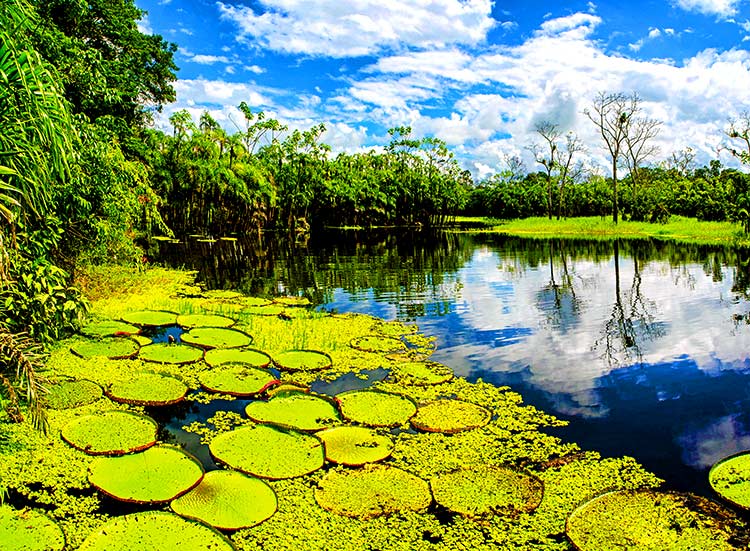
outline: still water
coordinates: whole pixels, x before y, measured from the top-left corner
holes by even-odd
[[[525,402],[570,421],[569,427],[553,430],[556,435],[607,456],[632,455],[674,488],[711,495],[706,479],[709,466],[721,457],[750,447],[750,251],[669,244],[653,241],[604,242],[518,239],[500,236],[441,233],[361,234],[350,232],[316,234],[308,243],[296,245],[268,234],[262,240],[162,245],[161,259],[170,264],[195,268],[208,288],[235,288],[254,295],[300,294],[309,297],[320,309],[362,313],[416,323],[424,333],[438,337],[434,359],[451,366],[458,375],[508,386],[523,395]]]

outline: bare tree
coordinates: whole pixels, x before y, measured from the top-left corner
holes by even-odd
[[[624,157],[626,166],[630,174],[632,182],[632,186],[633,204],[635,204],[639,182],[639,167],[649,158],[655,156],[660,149],[651,141],[658,135],[662,122],[657,120],[644,117],[629,117],[626,126],[625,142],[626,148]]]
[[[733,156],[737,157],[743,164],[750,164],[750,112],[743,111],[738,118],[730,120],[730,127],[724,132],[728,137],[734,140],[738,140],[742,145],[742,150],[739,151],[731,147],[727,148]]]
[[[562,207],[564,202],[564,192],[566,184],[570,182],[574,182],[580,178],[584,171],[584,166],[582,162],[573,163],[573,159],[576,153],[585,151],[583,144],[575,133],[569,131],[566,135],[564,149],[560,150],[559,156],[558,201],[557,220],[561,218]]]
[[[665,165],[668,170],[673,169],[677,171],[680,175],[685,176],[691,174],[695,166],[695,161],[696,155],[693,149],[689,146],[681,150],[673,152],[666,161]]]

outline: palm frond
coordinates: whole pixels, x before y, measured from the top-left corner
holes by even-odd
[[[6,409],[12,420],[16,422],[24,421],[21,411],[21,403],[16,389],[20,389],[24,398],[34,427],[46,433],[48,426],[44,406],[44,396],[47,391],[44,385],[44,381],[38,372],[42,365],[45,357],[41,350],[41,346],[24,334],[14,334],[4,328],[0,328],[0,384],[6,391],[10,404]],[[15,377],[11,382],[10,376]]]

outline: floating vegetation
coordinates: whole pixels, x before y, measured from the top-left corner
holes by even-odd
[[[81,329],[81,333],[86,336],[93,338],[99,338],[111,336],[134,335],[139,333],[140,329],[134,325],[122,321],[110,320],[101,320],[93,321],[89,323]]]
[[[384,460],[391,455],[394,445],[391,439],[370,428],[350,426],[332,427],[315,434],[324,442],[326,459],[334,463],[350,466],[359,466]]]
[[[366,335],[368,336],[356,337],[350,341],[350,345],[355,349],[367,352],[386,353],[391,353],[406,350],[406,344],[400,339],[393,337],[378,335]]]
[[[230,327],[236,323],[236,320],[228,317],[214,314],[182,314],[177,316],[177,324],[182,327],[186,328],[203,327]]]
[[[277,496],[267,483],[259,479],[234,471],[217,470],[206,473],[200,484],[185,494],[171,502],[171,509],[181,516],[196,519],[222,530],[235,530],[255,526],[270,518],[277,511]]]
[[[192,345],[207,349],[220,348],[237,348],[247,346],[253,341],[251,336],[239,330],[221,327],[196,327],[181,335],[181,340],[186,343]]]
[[[305,307],[311,305],[311,301],[307,297],[291,296],[280,296],[274,298],[273,301],[274,303],[290,307]]]
[[[254,349],[242,349],[232,348],[226,349],[217,348],[205,351],[204,360],[209,366],[213,367],[228,363],[245,364],[255,367],[264,368],[270,365],[272,361],[270,356],[262,351]]]
[[[177,322],[177,313],[169,311],[147,310],[129,312],[122,315],[121,319],[127,323],[139,326],[150,327],[175,325]]]
[[[332,366],[333,362],[331,356],[324,352],[313,350],[288,350],[274,356],[274,363],[279,369],[291,371],[314,371],[326,369]]]
[[[246,296],[242,296],[238,301],[242,305],[248,307],[252,307],[267,306],[271,304],[273,300],[261,297]]]
[[[362,519],[367,519],[404,511],[425,511],[432,501],[429,486],[425,481],[401,469],[383,465],[367,465],[361,470],[332,470],[321,480],[315,491],[315,499],[322,508],[340,515]]]
[[[60,551],[65,548],[66,541],[62,530],[55,522],[45,515],[29,509],[17,510],[8,506],[0,505],[0,545],[4,551]]]
[[[198,484],[205,474],[198,460],[176,447],[167,445],[156,445],[142,452],[116,457],[98,457],[89,467],[89,482],[100,491],[115,499],[135,503],[165,503],[185,493]]]
[[[297,383],[289,382],[282,382],[281,384],[272,387],[267,390],[267,394],[269,398],[285,395],[292,393],[300,393],[298,392],[306,393],[310,393],[310,388],[306,386]]]
[[[140,346],[136,341],[130,338],[110,337],[94,340],[80,340],[74,343],[70,348],[71,352],[77,356],[86,359],[97,357],[104,357],[110,359],[121,359],[130,358],[136,355],[139,350]]]
[[[449,510],[471,518],[485,517],[489,515],[500,514],[512,515],[531,512],[538,507],[542,500],[544,489],[543,483],[536,477],[499,466],[480,465],[458,469],[441,475],[430,480],[430,485],[435,502]]]
[[[55,382],[48,387],[48,393],[46,396],[46,403],[49,408],[59,410],[75,408],[90,404],[100,399],[103,394],[102,388],[94,382],[84,379],[77,380],[72,379],[70,380],[63,380]]]
[[[91,455],[120,455],[142,450],[154,445],[156,443],[158,424],[149,417],[135,413],[115,410],[107,412],[83,416],[77,418],[69,422],[61,431],[62,438],[72,446]]]
[[[278,382],[275,376],[268,370],[253,367],[243,364],[224,364],[219,367],[199,373],[200,386],[211,392],[222,393],[239,397],[256,395],[262,393],[271,385]]]
[[[188,391],[188,387],[177,378],[156,373],[142,373],[132,378],[112,383],[106,391],[107,396],[116,402],[134,405],[151,406],[164,406],[176,404],[184,399]]]
[[[277,316],[285,312],[284,306],[277,305],[271,304],[265,305],[251,305],[244,308],[241,311],[242,314],[258,316]]]
[[[139,358],[147,362],[161,363],[166,364],[186,364],[195,362],[201,360],[203,356],[203,350],[196,347],[179,345],[167,343],[154,343],[141,348],[139,352]]]
[[[372,327],[372,331],[381,335],[391,337],[398,337],[414,333],[418,330],[417,325],[408,325],[398,321],[378,321]]]
[[[419,406],[416,415],[411,418],[411,424],[417,429],[431,432],[454,433],[481,427],[489,423],[491,415],[487,409],[478,405],[455,399],[439,399]]]
[[[246,297],[241,293],[236,291],[228,290],[214,289],[216,290],[209,290],[204,292],[204,296],[208,298],[219,300],[233,300],[237,299],[246,300],[251,297]]]
[[[303,431],[316,431],[340,423],[341,419],[337,408],[331,400],[318,395],[303,393],[290,393],[272,398],[266,401],[253,401],[246,406],[245,411],[248,417],[256,422],[267,423]]]
[[[417,404],[410,398],[402,395],[370,389],[343,392],[336,396],[342,415],[349,421],[375,427],[394,427],[404,425],[417,411]]]
[[[209,444],[210,453],[218,460],[237,470],[263,478],[274,479],[292,478],[308,474],[322,467],[324,462],[324,451],[322,442],[317,437],[294,431],[281,429],[265,425],[257,425],[250,427],[242,427],[218,435]]]
[[[714,464],[709,473],[709,481],[713,489],[724,499],[731,503],[744,509],[750,509],[750,452],[743,452],[723,459]]]
[[[711,551],[738,549],[732,542],[732,528],[736,528],[737,520],[726,510],[704,498],[689,494],[668,493],[649,490],[630,490],[605,493],[589,501],[578,508],[569,516],[566,526],[566,533],[575,547],[581,551],[608,551],[614,549],[636,549],[640,551],[689,550]]]
[[[404,361],[395,364],[392,370],[392,374],[399,383],[407,385],[427,386],[441,384],[451,380],[454,376],[453,371],[447,366],[436,362],[426,361]]]
[[[161,511],[145,511],[117,517],[102,526],[85,540],[79,551],[159,551],[179,549],[186,551],[235,551],[234,547],[228,539],[216,530],[196,521],[185,519],[173,513]]]

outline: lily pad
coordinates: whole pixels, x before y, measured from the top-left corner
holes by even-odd
[[[254,349],[235,349],[237,348],[223,349],[218,348],[205,351],[204,360],[208,365],[213,367],[227,363],[244,364],[255,367],[264,368],[271,364],[272,361],[270,356],[264,352]]]
[[[372,331],[384,336],[397,337],[414,333],[418,330],[417,325],[408,325],[398,321],[381,321],[383,322],[378,322],[372,327]]]
[[[214,290],[205,291],[204,295],[209,298],[221,300],[245,299],[244,295],[240,292],[228,290],[214,289]]]
[[[313,371],[322,370],[331,367],[333,362],[331,357],[327,354],[323,352],[314,350],[289,350],[279,354],[274,357],[274,362],[279,369],[294,371]]]
[[[341,393],[336,396],[342,415],[348,420],[365,425],[377,427],[393,427],[403,425],[417,412],[417,405],[412,399],[402,395],[370,389],[349,391]]]
[[[135,341],[142,347],[153,343],[153,340],[150,338],[140,334],[136,334],[138,335],[133,335],[129,338],[131,338]]]
[[[248,297],[243,296],[240,300],[242,304],[248,307],[252,307],[267,306],[272,304],[272,300],[267,298],[260,297],[246,296]]]
[[[253,341],[251,336],[239,330],[221,327],[196,327],[181,335],[181,340],[186,343],[206,349],[221,348],[237,348],[249,345]]]
[[[270,371],[241,364],[225,364],[220,367],[202,372],[199,376],[200,383],[205,390],[236,396],[253,396],[261,393],[272,384],[278,382],[276,378]]]
[[[83,379],[79,380],[65,380],[56,382],[50,385],[46,397],[47,407],[58,410],[75,408],[90,404],[100,399],[103,393],[102,389],[99,385],[92,381]]]
[[[386,436],[378,433],[375,430],[363,427],[344,426],[330,428],[316,433],[325,445],[326,459],[332,462],[349,466],[359,466],[380,461],[390,456],[394,448],[392,440]]]
[[[322,508],[340,515],[362,519],[366,519],[403,511],[413,511],[420,512],[426,510],[432,500],[427,482],[401,469],[383,465],[368,465],[361,469],[353,470],[330,471],[320,482],[315,491],[315,499]]]
[[[188,387],[181,381],[174,377],[153,373],[142,373],[127,380],[112,383],[106,392],[108,397],[117,402],[135,405],[152,406],[165,406],[175,404],[183,400],[188,392]]]
[[[123,359],[133,357],[138,351],[140,346],[135,340],[128,338],[109,337],[101,339],[84,341],[79,341],[73,344],[70,349],[73,354],[79,357],[86,359],[97,357],[105,357],[109,359]]]
[[[265,481],[234,471],[217,471],[207,472],[200,484],[187,493],[171,502],[171,509],[181,516],[196,519],[222,530],[235,530],[255,526],[270,518],[277,510],[277,495]]]
[[[285,395],[272,398],[267,401],[253,401],[246,406],[245,411],[249,418],[257,422],[272,424],[303,431],[316,431],[340,423],[341,419],[338,410],[332,401],[320,396],[304,393],[290,393]]]
[[[350,345],[354,348],[365,352],[390,353],[405,350],[406,346],[404,342],[397,338],[379,335],[369,335],[352,339]]]
[[[175,325],[177,322],[177,313],[169,311],[145,310],[140,311],[129,312],[123,315],[121,319],[126,322],[134,325],[150,327],[160,326]]]
[[[203,351],[197,347],[164,343],[154,343],[141,348],[139,352],[139,358],[145,361],[149,362],[169,364],[186,364],[195,362],[201,360],[203,356]]]
[[[436,362],[424,361],[407,361],[397,363],[392,370],[393,375],[399,383],[407,385],[427,386],[441,384],[450,380],[454,377],[453,371],[447,366]]]
[[[7,506],[0,506],[0,539],[3,551],[61,551],[66,544],[64,535],[60,527],[48,517],[36,511],[27,509],[17,510]]]
[[[289,382],[282,382],[280,385],[271,387],[267,391],[268,398],[287,395],[293,393],[310,393],[310,388],[299,383]]]
[[[204,476],[203,468],[195,458],[176,447],[168,445],[156,445],[142,452],[116,457],[98,457],[89,467],[89,482],[100,491],[115,499],[135,503],[165,503],[185,493],[197,485]]]
[[[284,306],[297,307],[301,307],[308,306],[312,303],[310,301],[307,297],[289,296],[280,296],[274,298],[273,302]]]
[[[429,432],[454,433],[481,427],[489,423],[491,416],[490,412],[482,406],[454,399],[439,399],[419,406],[416,415],[411,418],[411,423],[415,428]]]
[[[277,316],[285,311],[283,306],[271,304],[267,305],[253,305],[245,307],[241,311],[242,314],[262,316]]]
[[[162,511],[145,511],[116,517],[88,536],[78,551],[159,551],[179,549],[183,551],[235,551],[234,547],[228,539],[216,530],[199,522],[183,518],[173,513]]]
[[[566,532],[573,545],[581,551],[608,551],[614,549],[636,549],[644,551],[682,550],[697,550],[704,551],[737,549],[729,543],[732,537],[728,521],[728,512],[705,498],[689,494],[668,493],[648,490],[625,490],[606,493],[591,500],[576,509],[567,519]]]
[[[265,425],[258,425],[250,427],[242,427],[219,435],[213,439],[209,445],[210,452],[219,461],[234,469],[263,478],[274,479],[292,478],[308,474],[322,467],[324,463],[324,450],[322,442],[316,437],[295,431],[281,429]]]
[[[236,323],[236,320],[228,317],[214,314],[185,314],[177,316],[177,324],[182,327],[186,328],[203,327],[230,327]]]
[[[465,516],[475,518],[499,513],[512,514],[530,512],[537,508],[541,502],[544,491],[543,483],[536,477],[499,466],[479,465],[479,466],[467,467],[437,476],[429,482],[436,502],[447,509]]]
[[[97,320],[88,324],[81,329],[82,334],[94,338],[99,338],[111,336],[134,335],[140,332],[140,328],[122,321],[112,320]]]
[[[746,451],[723,459],[714,464],[709,473],[709,481],[713,489],[724,499],[731,503],[744,509],[750,509],[750,452]]]
[[[69,423],[61,430],[61,437],[72,446],[91,455],[120,455],[146,449],[156,443],[158,426],[154,420],[146,416],[124,411],[111,411],[78,417]]]

